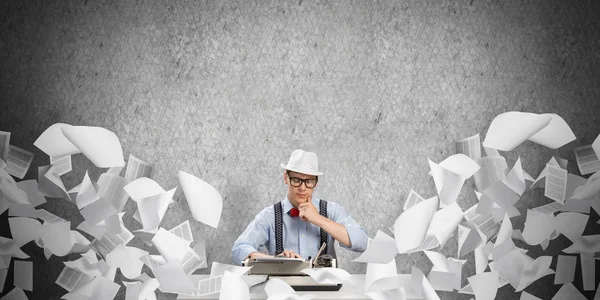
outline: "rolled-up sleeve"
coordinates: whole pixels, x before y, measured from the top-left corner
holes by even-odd
[[[258,251],[257,249],[262,246],[268,241],[269,235],[269,225],[270,218],[273,214],[272,209],[266,208],[260,212],[233,244],[232,251],[232,260],[236,265],[241,265],[241,263],[250,253]],[[268,213],[270,209],[271,213]]]
[[[329,202],[328,212],[330,219],[334,221],[339,224],[343,225],[346,229],[351,243],[351,247],[348,247],[340,243],[340,246],[347,249],[358,252],[362,252],[366,250],[368,242],[368,236],[366,232],[363,227],[356,222],[346,211],[342,206],[333,202]]]

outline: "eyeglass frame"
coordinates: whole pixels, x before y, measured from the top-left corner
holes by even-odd
[[[314,178],[303,179],[296,177],[292,177],[289,172],[288,170],[286,173],[288,176],[290,185],[294,187],[299,187],[303,184],[304,184],[306,188],[311,189],[315,188],[318,182],[318,176],[317,176]],[[314,186],[310,187],[307,185],[307,181],[309,181],[310,180],[315,180],[315,182]],[[292,179],[295,179],[300,181],[300,184],[296,186],[292,184]]]

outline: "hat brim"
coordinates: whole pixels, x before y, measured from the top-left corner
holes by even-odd
[[[306,170],[300,170],[288,167],[288,166],[282,163],[281,165],[280,163],[280,167],[286,170],[291,171],[298,173],[315,176],[320,176],[324,174],[320,172],[306,172]]]

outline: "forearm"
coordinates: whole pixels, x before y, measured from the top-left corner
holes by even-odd
[[[337,223],[329,219],[319,215],[312,223],[326,231],[328,233],[336,240],[347,247],[352,247],[351,243],[350,238],[346,229],[343,225]]]

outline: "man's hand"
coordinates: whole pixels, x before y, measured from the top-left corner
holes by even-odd
[[[308,221],[312,223],[314,223],[315,220],[320,217],[320,215],[316,208],[312,203],[310,197],[307,197],[307,201],[303,203],[299,204],[298,208],[299,210],[299,217],[304,221]]]
[[[289,258],[303,258],[298,254],[294,253],[294,251],[290,250],[284,250],[283,252],[276,256],[283,256]]]

